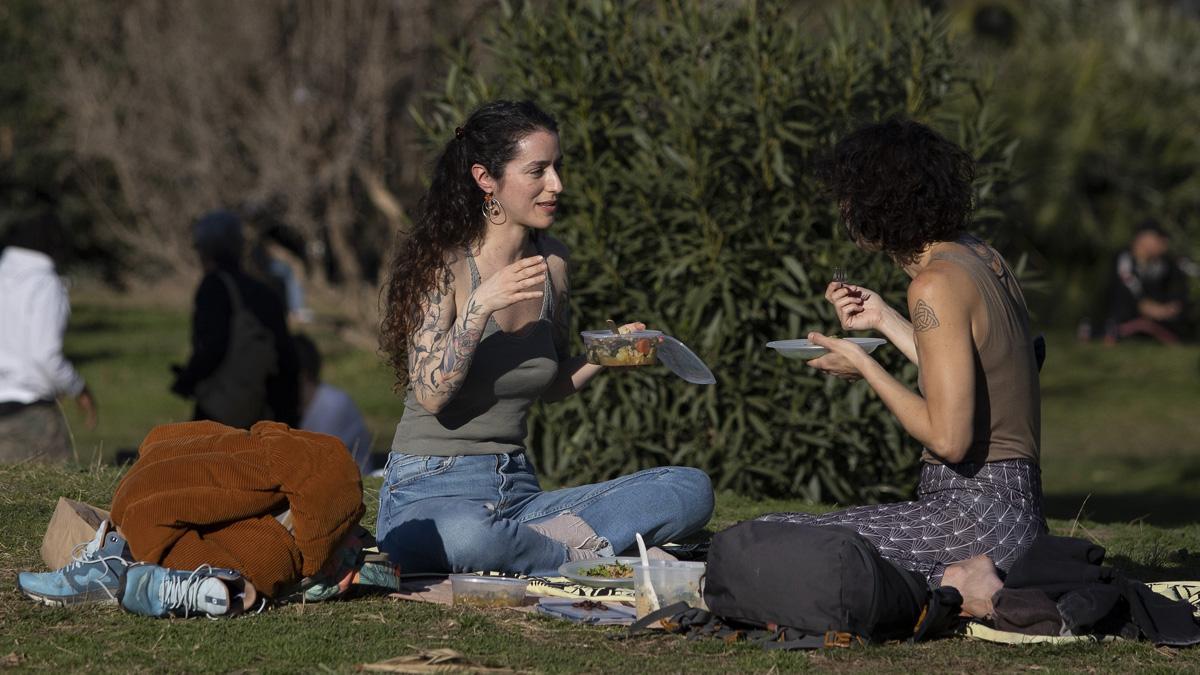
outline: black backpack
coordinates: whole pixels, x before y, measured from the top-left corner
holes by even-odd
[[[223,282],[230,296],[231,309],[229,342],[222,362],[214,372],[195,386],[195,398],[200,407],[214,420],[233,427],[248,428],[256,422],[271,417],[267,399],[267,378],[278,373],[278,358],[274,335],[246,306],[235,281],[226,272],[218,272],[218,278]]]
[[[736,634],[761,641],[768,648],[804,649],[899,640],[921,640],[941,633],[957,624],[962,598],[954,588],[931,591],[922,575],[902,569],[883,558],[875,548],[856,531],[840,527],[822,527],[780,522],[746,521],[714,535],[709,552],[704,591],[708,612],[677,606],[659,611],[658,619],[668,619],[663,625],[674,632],[709,634],[724,637]],[[648,616],[639,623],[647,625],[656,621]]]

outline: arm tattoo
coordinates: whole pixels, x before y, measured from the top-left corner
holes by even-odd
[[[441,281],[426,297],[424,322],[410,340],[409,355],[410,380],[416,395],[423,399],[443,400],[453,397],[462,384],[477,347],[482,338],[486,317],[485,312],[473,296],[468,299],[465,309],[450,326],[444,325],[448,318],[442,305],[447,296],[453,294],[453,275],[448,269]]]
[[[463,314],[452,330],[444,352],[441,368],[443,375],[447,377],[469,361],[482,336],[482,328],[478,325],[482,323],[478,320],[482,313],[482,309],[472,296]]]
[[[912,320],[914,332],[925,332],[937,327],[940,325],[932,307],[923,300],[918,300],[913,312]]]

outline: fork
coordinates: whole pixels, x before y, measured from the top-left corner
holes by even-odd
[[[838,266],[832,267],[832,281],[840,285],[845,285],[846,279],[845,268]]]

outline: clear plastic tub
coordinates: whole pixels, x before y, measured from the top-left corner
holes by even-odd
[[[650,560],[648,568],[640,564],[634,566],[634,586],[637,617],[642,617],[651,612],[683,601],[693,608],[707,609],[703,596],[703,580],[707,565],[702,562]]]
[[[453,605],[475,607],[512,607],[521,606],[524,602],[528,580],[460,574],[450,576],[453,598]]]
[[[608,330],[591,330],[582,332],[586,356],[589,363],[607,366],[642,366],[656,364],[659,340],[664,335],[659,331],[650,330],[634,331],[623,334],[615,334]]]

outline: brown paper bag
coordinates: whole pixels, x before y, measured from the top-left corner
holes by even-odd
[[[49,569],[55,570],[71,562],[74,549],[80,544],[91,541],[102,521],[109,518],[109,512],[78,501],[60,497],[45,534],[41,548],[41,556]]]

